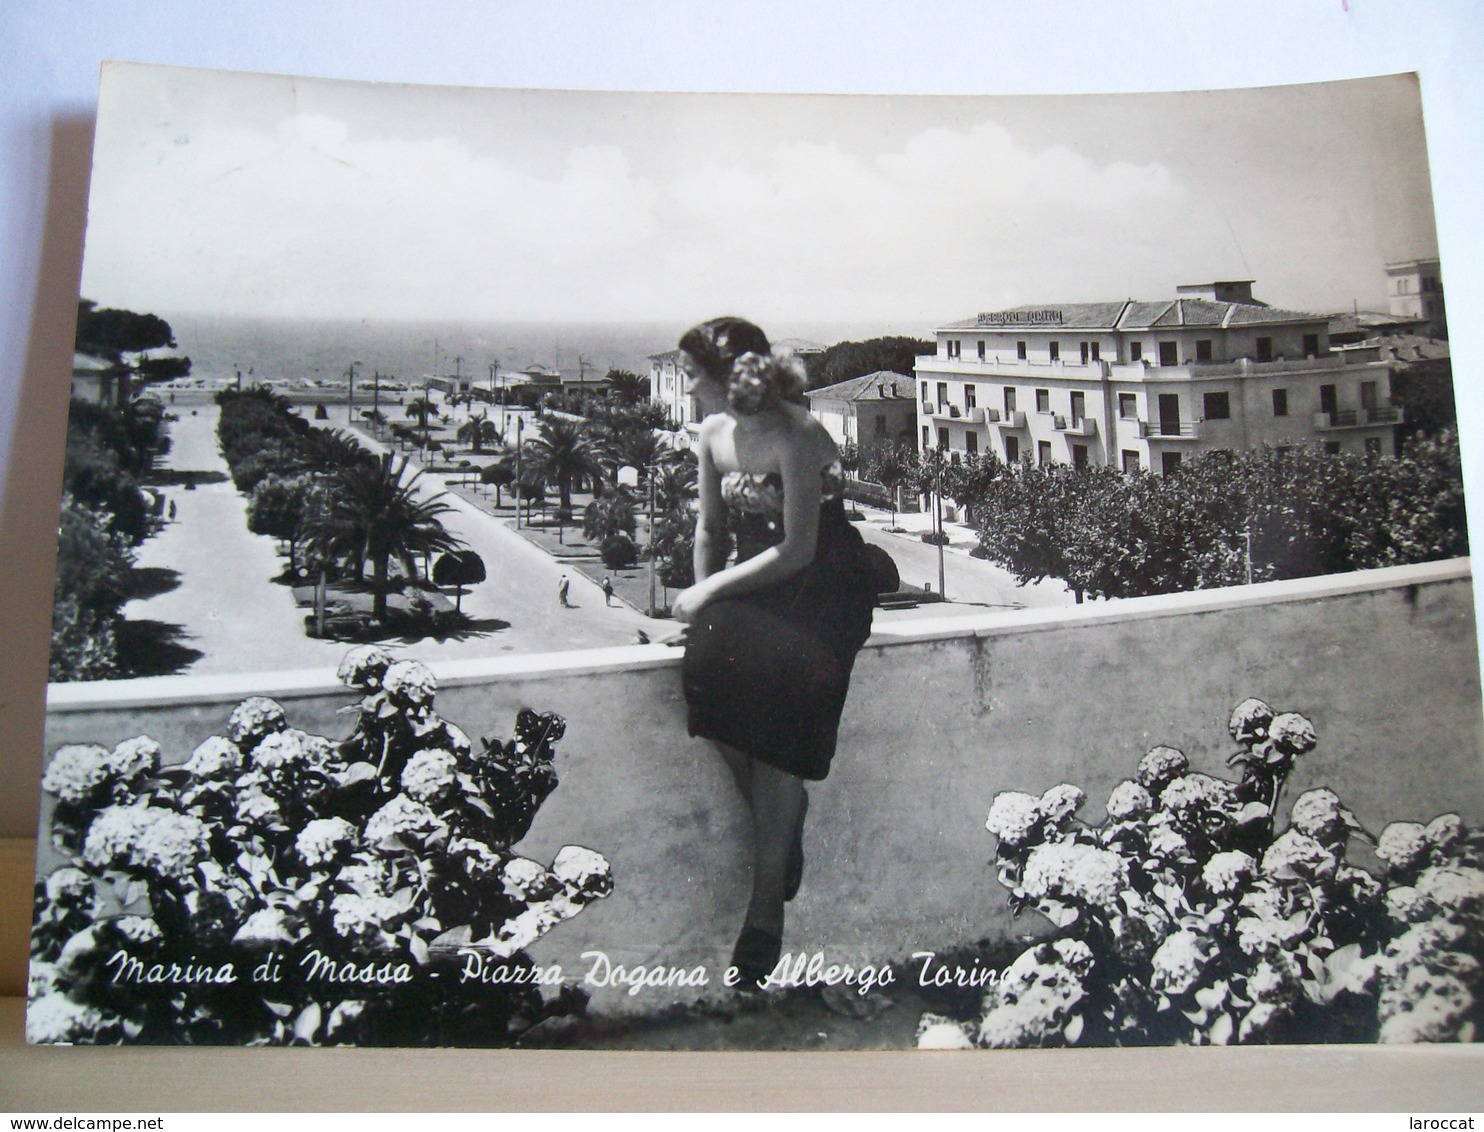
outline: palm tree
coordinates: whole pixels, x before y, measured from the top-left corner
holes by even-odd
[[[322,515],[317,517],[319,541],[335,552],[353,554],[373,566],[374,616],[379,622],[386,623],[390,560],[397,557],[410,577],[414,572],[413,557],[460,549],[464,544],[446,531],[439,518],[452,509],[437,497],[419,499],[415,488],[422,474],[418,472],[404,479],[409,460],[385,454],[375,461],[360,461],[338,470],[333,478],[331,495]]]
[[[495,443],[500,437],[498,426],[484,415],[469,420],[457,430],[456,439],[461,442],[470,443],[473,454],[482,454],[485,442]]]
[[[405,408],[405,416],[409,418],[417,418],[425,440],[429,429],[428,419],[430,415],[436,415],[436,408],[430,400],[424,397],[418,397],[409,400]]]
[[[649,428],[626,426],[611,430],[603,446],[603,453],[615,479],[617,467],[632,466],[638,470],[641,483],[647,481],[650,471],[672,450]]]
[[[609,393],[613,400],[624,405],[631,405],[648,399],[650,392],[650,382],[648,378],[640,376],[630,371],[619,369],[609,369],[605,379]]]
[[[600,480],[604,471],[597,452],[587,435],[587,422],[560,417],[549,417],[540,420],[539,435],[525,445],[522,458],[525,466],[532,474],[549,483],[554,482],[558,490],[560,511],[570,516],[573,479],[578,475],[588,475]]]

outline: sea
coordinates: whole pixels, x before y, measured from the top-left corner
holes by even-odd
[[[358,383],[380,373],[383,380],[417,385],[427,375],[465,375],[479,383],[500,372],[521,371],[537,364],[571,379],[582,374],[597,380],[614,368],[648,376],[651,356],[671,350],[687,327],[686,323],[480,322],[272,318],[200,314],[167,314],[180,352],[192,358],[191,380],[210,385],[235,381],[240,373],[245,383],[344,385],[347,370],[355,363]],[[770,329],[776,339],[799,338],[825,347],[839,341],[903,332],[886,324],[802,324]]]

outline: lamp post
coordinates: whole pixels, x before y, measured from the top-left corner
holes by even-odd
[[[348,428],[354,426],[354,390],[355,368],[362,363],[352,360],[346,372],[348,380],[347,421]]]
[[[520,530],[521,522],[521,505],[524,494],[524,486],[521,473],[521,439],[524,421],[523,417],[517,417],[516,467],[515,481],[513,485],[517,500],[516,511],[516,528]]]

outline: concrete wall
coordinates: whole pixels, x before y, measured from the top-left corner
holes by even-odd
[[[811,793],[804,888],[790,908],[785,947],[824,951],[832,961],[889,960],[1032,928],[1030,921],[1012,925],[989,866],[994,842],[982,825],[995,792],[1073,782],[1089,793],[1088,818],[1152,744],[1179,746],[1201,771],[1223,774],[1229,710],[1249,694],[1311,716],[1321,745],[1295,769],[1287,798],[1320,783],[1335,789],[1369,827],[1456,810],[1474,825],[1484,820],[1480,687],[1469,567],[1465,560],[1337,577],[975,618],[898,623],[875,636],[858,661],[833,773]],[[562,780],[521,849],[547,862],[564,842],[603,851],[612,860],[617,891],[538,943],[537,957],[579,970],[582,951],[601,948],[616,961],[723,967],[745,907],[747,819],[723,767],[703,743],[686,738],[675,651],[646,646],[544,657],[440,664],[439,711],[474,734],[507,734],[515,710],[524,705],[560,712],[569,723],[556,763]],[[281,699],[296,727],[335,736],[348,729],[337,709],[351,701],[326,672],[255,678],[167,678],[146,682],[55,687],[49,705],[46,747],[149,733],[179,758],[222,725],[240,696],[261,692]],[[599,1009],[654,1008],[661,1000],[599,995]]]

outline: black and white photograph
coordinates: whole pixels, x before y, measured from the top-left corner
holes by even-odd
[[[1469,1043],[1484,1020],[1484,722],[1448,314],[1418,76],[1399,74],[1289,86],[1096,95],[687,94],[424,86],[109,62],[102,70],[72,364],[51,640],[26,1033],[33,1044],[456,1046],[594,1050],[993,1050],[1049,1047]]]

